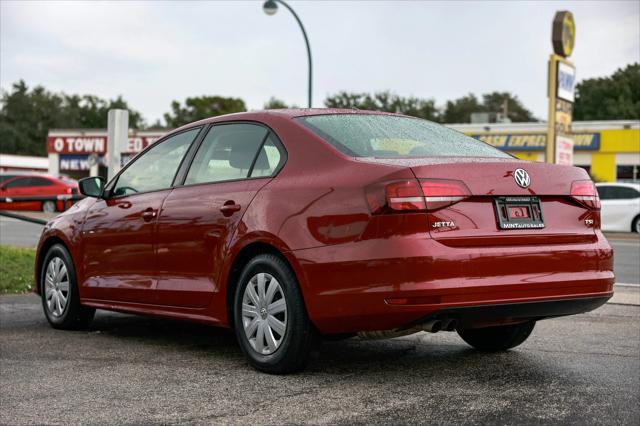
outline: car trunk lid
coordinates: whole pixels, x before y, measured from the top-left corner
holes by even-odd
[[[574,167],[522,161],[515,159],[455,157],[451,158],[427,158],[361,159],[364,161],[410,167],[417,179],[423,181],[462,181],[470,192],[468,197],[457,203],[427,213],[430,233],[433,238],[449,246],[466,247],[508,245],[582,243],[596,240],[595,227],[599,225],[599,211],[587,208],[571,197],[571,186],[573,181],[590,180],[584,170]],[[499,216],[522,215],[530,214],[533,220],[521,220],[526,223],[535,222],[539,207],[539,225],[522,228],[504,228]],[[515,178],[517,169],[525,170],[528,181],[519,185]]]

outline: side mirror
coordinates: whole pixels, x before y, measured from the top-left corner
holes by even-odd
[[[88,177],[81,179],[78,181],[80,193],[89,197],[102,198],[105,181],[103,177]]]

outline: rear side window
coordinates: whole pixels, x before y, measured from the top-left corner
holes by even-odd
[[[215,126],[211,129],[200,145],[186,178],[185,184],[209,183],[242,179],[250,177],[270,176],[279,164],[281,157],[280,153],[273,140],[268,129],[259,125],[241,123],[243,124],[226,124]]]
[[[261,149],[253,167],[251,174],[251,177],[256,177],[271,176],[281,164],[283,160],[283,155],[279,148],[279,144],[274,135],[270,133]]]
[[[14,180],[10,181],[6,184],[6,188],[16,188],[29,187],[30,185],[30,179],[29,177],[25,177],[23,178],[18,178]]]
[[[512,158],[509,155],[489,145],[438,124],[420,119],[406,117],[383,115],[349,114],[333,114],[303,117],[297,119],[346,155],[357,157],[377,157],[381,158],[449,156],[456,157],[485,157]]]

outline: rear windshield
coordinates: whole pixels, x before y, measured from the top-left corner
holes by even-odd
[[[415,118],[385,115],[343,114],[332,114],[296,118],[302,123],[346,155],[357,157],[377,157],[381,158],[446,156],[461,157],[487,157],[510,158],[512,157],[489,145],[438,124]]]

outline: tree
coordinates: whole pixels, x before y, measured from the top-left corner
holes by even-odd
[[[163,114],[167,127],[172,128],[176,128],[188,123],[215,116],[238,112],[246,111],[246,105],[242,99],[216,96],[203,96],[199,97],[190,97],[185,100],[185,105],[183,106],[177,101],[171,102],[171,112]]]
[[[132,128],[139,128],[145,125],[140,113],[130,108],[126,102],[120,97],[114,100],[104,100],[92,95],[71,95],[52,93],[39,86],[30,89],[23,80],[13,84],[11,91],[3,91],[0,100],[0,134],[1,152],[11,154],[34,155],[46,155],[46,138],[49,130],[53,128],[107,128],[108,110],[114,108],[129,109],[129,123]]]
[[[264,105],[264,110],[275,109],[297,108],[299,107],[295,105],[288,105],[283,101],[279,99],[272,96]]]
[[[619,69],[610,77],[586,79],[577,84],[573,116],[574,120],[640,119],[640,63],[633,63],[623,69]]]
[[[466,123],[470,122],[471,113],[476,112],[485,112],[484,106],[480,103],[475,95],[469,94],[453,101],[447,101],[445,109],[442,117],[444,123]]]
[[[328,96],[325,100],[325,106],[332,108],[339,108],[348,109],[353,108],[388,112],[399,113],[435,121],[439,121],[439,111],[435,105],[435,101],[431,99],[423,99],[415,97],[402,97],[389,91],[379,92],[373,94],[363,93],[353,93],[342,91],[334,95]]]
[[[525,108],[520,101],[518,97],[507,92],[494,92],[483,95],[483,104],[486,112],[503,112],[505,109],[505,103],[508,118],[513,122],[527,122],[538,121],[534,116],[532,112]]]
[[[517,97],[507,92],[492,92],[482,95],[482,102],[480,102],[476,96],[472,94],[467,95],[453,101],[447,102],[443,116],[443,122],[448,123],[467,123],[471,122],[471,114],[475,112],[504,112],[506,103],[507,116],[514,122],[518,122],[537,121],[531,112],[523,106]]]

